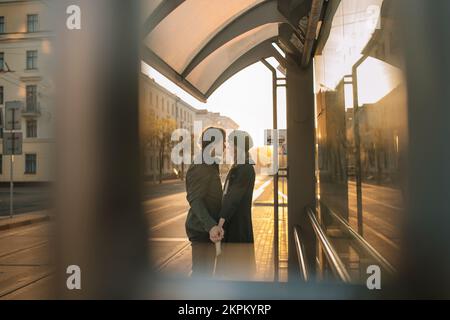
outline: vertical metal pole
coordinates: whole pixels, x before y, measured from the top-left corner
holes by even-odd
[[[274,281],[278,281],[279,277],[279,217],[278,188],[278,142],[279,142],[277,128],[278,130],[277,115],[277,76],[275,68],[269,63],[264,59],[260,60],[272,73],[272,86],[273,94],[272,92],[273,104],[273,158],[275,171],[273,185],[274,183],[274,245]]]
[[[274,140],[274,147],[273,151],[274,155],[274,163],[276,171],[274,175],[274,264],[274,281],[278,281],[279,277],[279,219],[278,184],[278,145],[279,141],[277,129],[278,129],[277,116],[277,78],[276,71],[273,71],[272,81],[273,83],[273,118]]]
[[[13,191],[14,187],[13,176],[13,172],[14,164],[13,155],[10,155],[10,218],[13,218]]]
[[[361,165],[360,142],[359,117],[358,83],[357,69],[364,61],[368,57],[364,55],[361,59],[356,62],[352,69],[352,77],[353,99],[354,110],[353,121],[353,126],[355,146],[355,173],[356,177],[357,211],[357,215],[358,233],[363,236],[363,218],[362,195],[362,170]]]
[[[12,132],[12,148],[10,158],[10,217],[12,220],[13,216],[13,194],[14,184],[13,180],[14,178],[13,173],[14,161],[13,157],[14,157],[15,144],[15,140],[14,131],[10,131]],[[15,123],[15,109],[11,109],[12,115],[12,129],[14,129]]]

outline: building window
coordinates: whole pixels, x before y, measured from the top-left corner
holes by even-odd
[[[6,33],[5,32],[5,18],[4,16],[0,16],[0,34]]]
[[[37,14],[30,14],[28,15],[27,16],[27,32],[37,32],[39,28],[38,23],[39,25],[38,16]]]
[[[25,174],[36,174],[37,170],[37,155],[35,154],[26,154],[25,157]]]
[[[29,85],[27,86],[26,87],[26,110],[29,111],[37,111],[37,86],[35,85]]]
[[[3,70],[4,68],[4,52],[0,52],[0,70]]]
[[[0,105],[3,104],[4,104],[4,87],[2,86],[0,86]]]
[[[26,132],[27,138],[37,138],[37,120],[27,120],[26,125]]]
[[[27,51],[26,56],[26,69],[29,70],[33,70],[37,69],[38,52],[35,50],[30,50],[32,51]]]

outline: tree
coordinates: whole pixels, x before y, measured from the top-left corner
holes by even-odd
[[[176,122],[172,119],[160,118],[156,117],[153,112],[150,112],[144,116],[144,120],[141,124],[142,128],[143,141],[144,145],[148,145],[152,146],[151,149],[155,151],[159,160],[159,183],[162,183],[163,173],[163,169],[166,162],[168,152],[172,145],[171,137],[173,132],[176,128]]]

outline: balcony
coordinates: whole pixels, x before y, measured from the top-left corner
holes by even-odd
[[[28,104],[23,107],[22,112],[21,112],[23,117],[29,118],[38,117],[41,115],[41,111],[40,104]]]

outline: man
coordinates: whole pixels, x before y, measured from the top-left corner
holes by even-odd
[[[192,245],[192,276],[206,277],[212,275],[214,267],[215,251],[215,247],[210,243],[220,241],[223,237],[223,229],[218,226],[219,215],[223,195],[218,162],[217,157],[223,155],[224,150],[225,132],[223,129],[211,127],[203,131],[201,138],[201,153],[200,158],[196,158],[193,165],[191,165],[186,174],[186,185],[187,197],[190,207],[185,226],[187,235]]]
[[[224,238],[224,242],[254,243],[253,231],[251,215],[252,199],[255,180],[255,171],[253,165],[254,164],[249,155],[249,151],[253,145],[251,137],[247,132],[236,130],[230,134],[228,140],[234,153],[234,163],[227,176],[225,183],[222,205],[219,216],[221,225],[223,224],[225,231]]]

